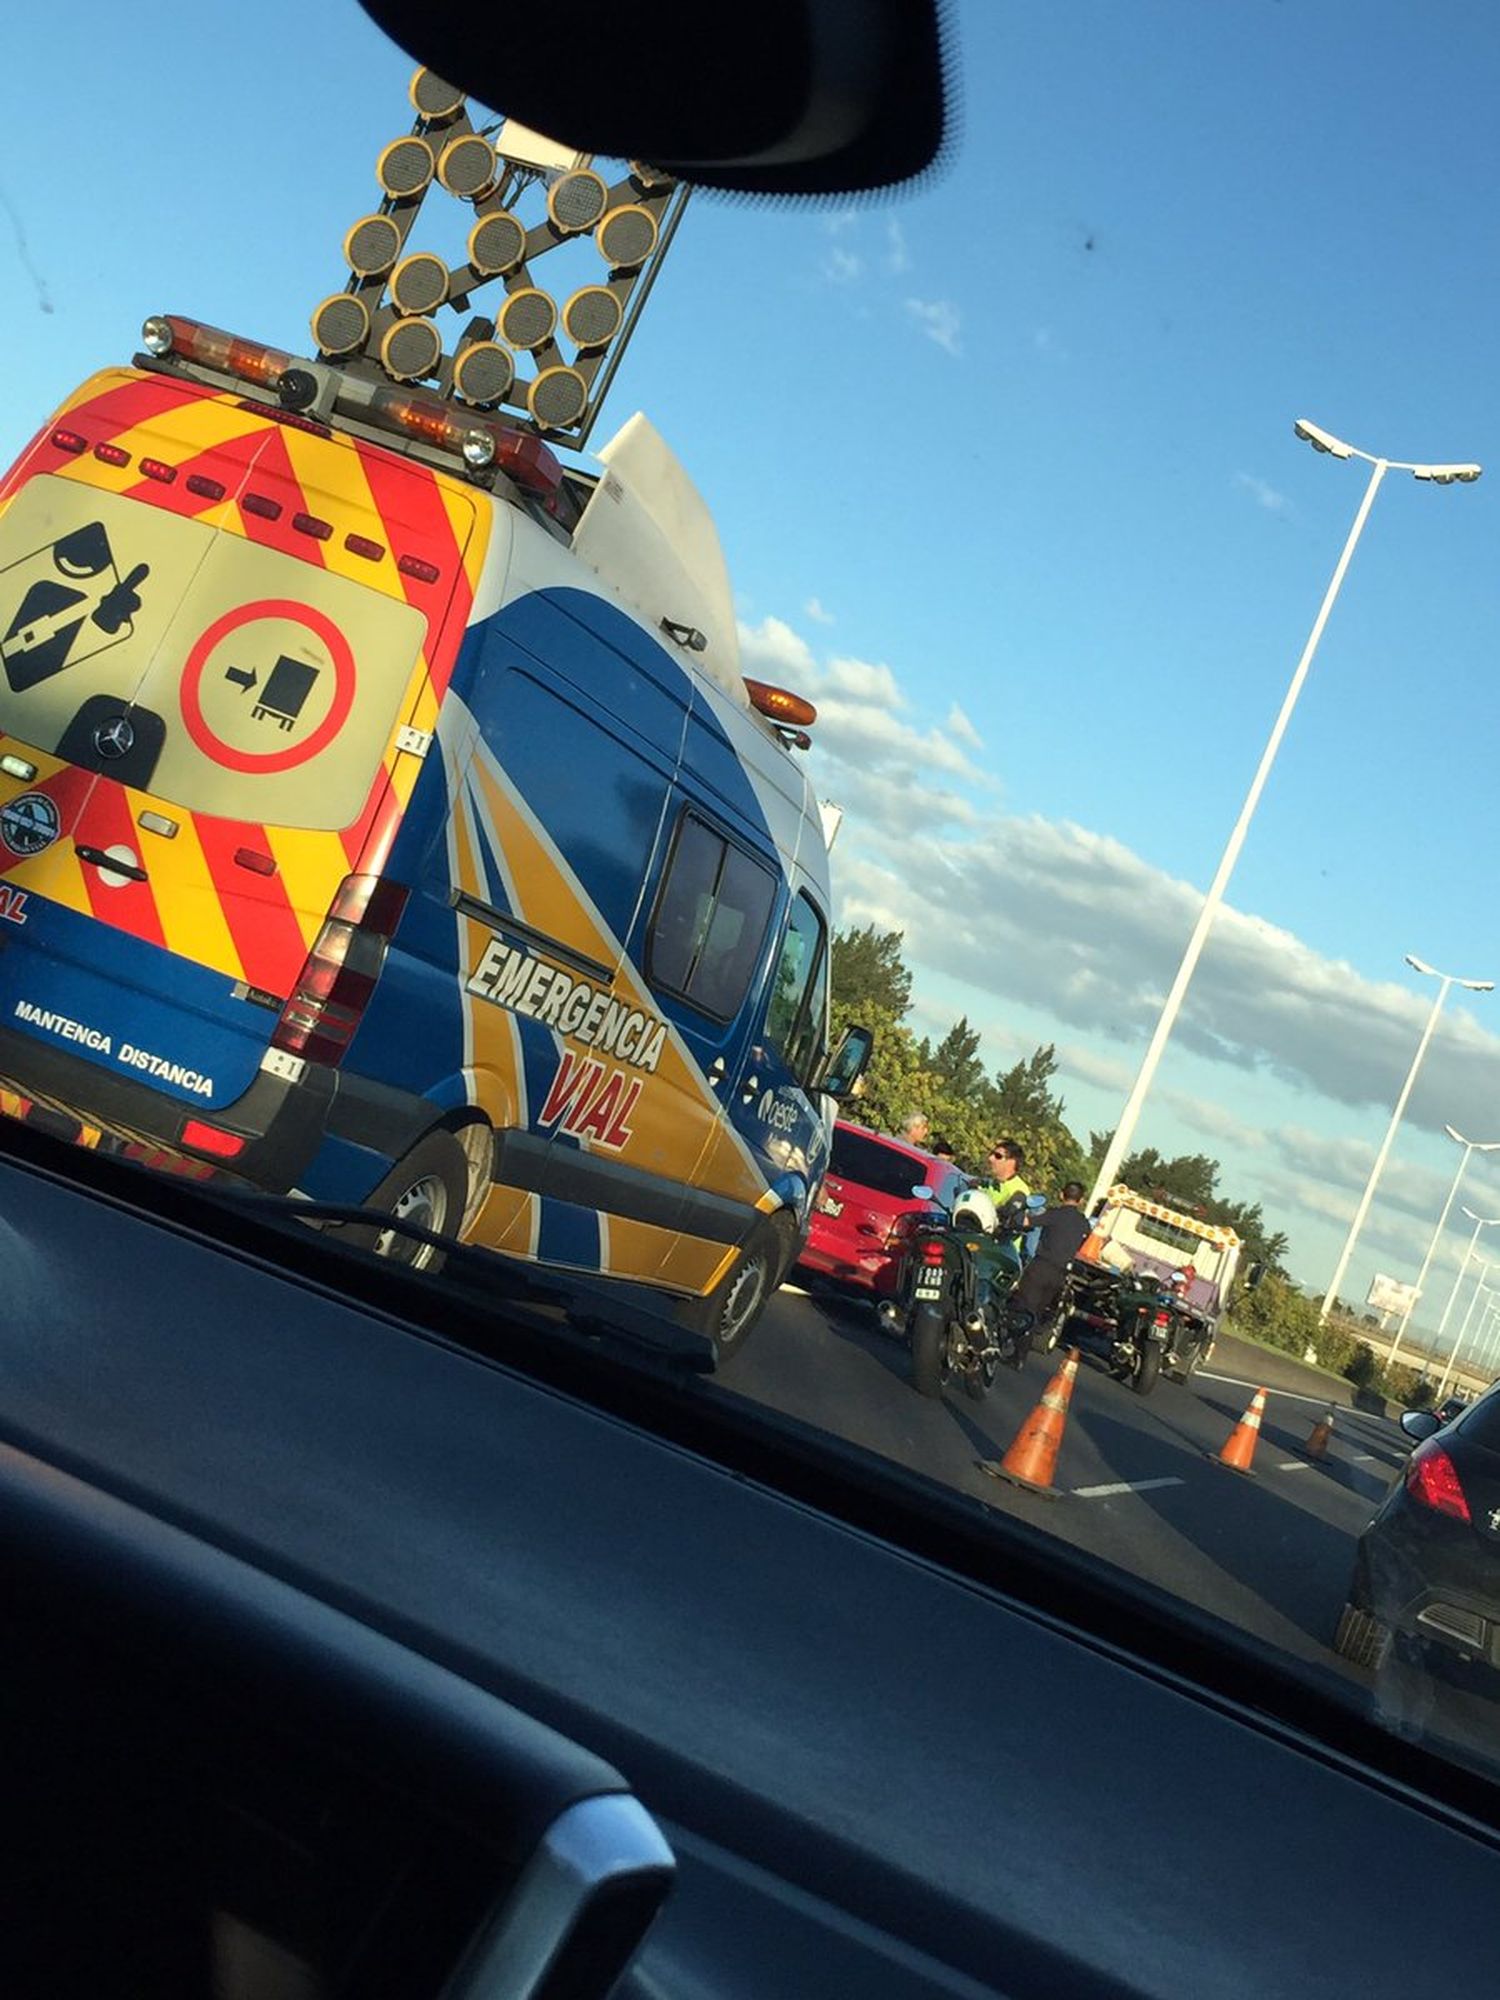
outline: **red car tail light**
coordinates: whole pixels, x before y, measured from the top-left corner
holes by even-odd
[[[1405,1487],[1414,1499],[1436,1512],[1469,1522],[1471,1514],[1456,1468],[1448,1452],[1433,1440],[1427,1440],[1413,1452],[1405,1477]]]

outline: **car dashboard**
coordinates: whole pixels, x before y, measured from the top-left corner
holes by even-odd
[[[1299,1726],[1245,1656],[1208,1680],[1201,1633],[1172,1654],[1159,1608],[1098,1596],[1043,1542],[906,1487],[863,1509],[878,1480],[792,1432],[772,1436],[723,1388],[662,1377],[635,1394],[632,1370],[417,1279],[238,1221],[211,1231],[194,1195],[150,1194],[96,1161],[87,1187],[34,1135],[0,1139],[0,1563],[7,1578],[4,1844],[12,1914],[0,1922],[0,1990],[13,1994],[549,1996],[1179,1994],[1408,1991],[1433,1935],[1462,1936],[1500,1887],[1500,1852],[1481,1788],[1426,1786],[1402,1746]]]

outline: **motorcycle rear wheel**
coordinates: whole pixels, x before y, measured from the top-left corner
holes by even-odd
[[[995,1379],[997,1364],[991,1359],[976,1364],[963,1372],[963,1385],[966,1395],[973,1401],[982,1401],[988,1394]]]
[[[1150,1394],[1156,1383],[1161,1367],[1161,1350],[1153,1344],[1148,1344],[1141,1353],[1135,1369],[1130,1377],[1131,1386],[1138,1395],[1144,1396]]]
[[[920,1305],[914,1311],[911,1323],[912,1379],[918,1394],[936,1399],[942,1392],[947,1357],[949,1314],[942,1306]]]

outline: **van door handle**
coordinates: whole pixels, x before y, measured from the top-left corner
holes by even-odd
[[[136,882],[148,882],[147,870],[132,862],[112,855],[94,846],[75,843],[75,851],[79,859],[102,870],[114,873]]]

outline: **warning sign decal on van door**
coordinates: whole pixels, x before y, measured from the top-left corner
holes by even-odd
[[[20,693],[132,636],[131,615],[141,608],[140,588],[150,574],[148,564],[136,563],[123,578],[119,572],[104,523],[96,520],[57,538],[0,571],[0,658],[12,692]]]
[[[280,773],[312,760],[336,738],[354,705],[356,671],[352,647],[334,620],[308,603],[285,599],[263,599],[235,607],[213,621],[191,646],[181,677],[181,706],[184,725],[199,751],[229,770],[258,774]]]

